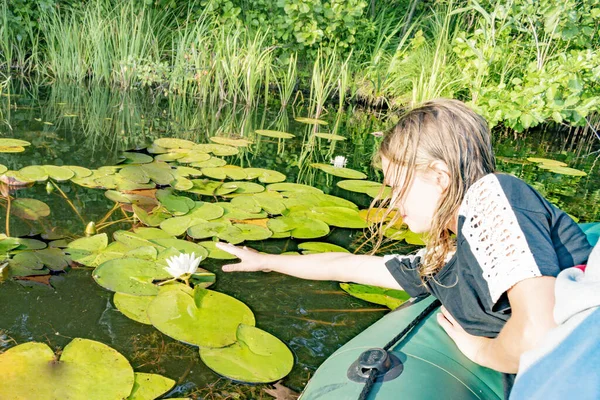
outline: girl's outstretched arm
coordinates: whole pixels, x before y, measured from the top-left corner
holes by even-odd
[[[540,340],[548,331],[556,326],[553,316],[554,302],[554,287],[556,278],[547,276],[526,279],[519,282],[506,292],[512,309],[512,314],[497,337],[492,339],[470,335],[457,323],[447,310],[443,310],[438,316],[438,321],[464,354],[473,361],[488,368],[507,373],[517,373],[521,354],[535,347]]]
[[[226,243],[218,243],[217,247],[232,254],[241,259],[241,263],[224,265],[222,269],[226,272],[235,272],[274,271],[304,279],[319,280],[330,280],[366,284],[402,290],[400,286],[385,266],[383,257],[378,256],[358,255],[343,253],[324,253],[305,255],[282,255],[262,254],[250,249],[237,247]]]

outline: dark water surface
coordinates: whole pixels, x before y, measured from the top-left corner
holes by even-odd
[[[0,98],[0,136],[27,140],[33,144],[22,154],[0,154],[0,163],[12,170],[35,164],[75,165],[93,168],[117,163],[122,150],[143,148],[156,138],[169,136],[204,142],[211,136],[231,134],[256,140],[254,146],[236,156],[226,158],[231,164],[275,169],[286,174],[289,181],[312,184],[331,194],[352,200],[362,208],[368,206],[369,198],[343,191],[334,185],[339,180],[307,166],[312,162],[326,162],[339,154],[348,158],[348,167],[365,172],[374,180],[381,179],[369,164],[376,142],[371,132],[382,130],[393,124],[394,116],[378,115],[357,109],[349,109],[339,116],[331,113],[322,117],[330,123],[322,130],[339,134],[349,138],[344,142],[311,141],[306,138],[312,127],[295,122],[293,116],[307,116],[303,106],[281,111],[278,105],[266,105],[257,110],[205,107],[180,99],[156,99],[146,93],[121,94],[102,88],[68,88],[52,87],[29,89],[14,87],[12,96]],[[52,287],[40,285],[25,286],[10,280],[0,286],[0,350],[29,341],[47,342],[52,348],[64,347],[74,337],[93,339],[108,344],[126,356],[136,371],[159,373],[176,380],[178,384],[171,397],[197,392],[201,397],[210,395],[204,389],[220,378],[202,364],[195,348],[170,339],[154,329],[126,318],[112,304],[112,293],[94,283],[89,269],[73,269],[52,278]],[[309,282],[277,274],[251,273],[225,274],[220,271],[221,261],[207,259],[201,266],[217,273],[217,283],[211,288],[233,296],[247,304],[255,313],[257,326],[277,336],[291,348],[296,358],[296,365],[284,384],[300,391],[318,365],[335,350],[384,314],[380,307],[348,296],[334,282]],[[591,136],[575,137],[572,133],[541,130],[514,139],[513,134],[495,133],[495,145],[500,169],[525,179],[553,202],[583,222],[600,220],[599,140]],[[83,235],[84,225],[61,196],[47,194],[43,184],[18,192],[17,197],[34,197],[47,203],[52,211],[47,224],[60,227],[74,237]],[[65,183],[60,185],[86,221],[98,221],[115,204],[104,196],[104,192]],[[584,177],[570,177],[549,172],[523,160],[533,156],[563,160],[573,167],[589,173]],[[323,240],[349,247],[359,234],[351,230],[336,229]],[[274,253],[297,249],[294,240],[270,240],[258,246],[263,250]],[[291,132],[297,137],[283,142],[253,135],[254,129],[270,129]],[[257,397],[251,386],[224,384],[226,391],[241,391],[242,396]],[[13,237],[27,229],[14,226]]]

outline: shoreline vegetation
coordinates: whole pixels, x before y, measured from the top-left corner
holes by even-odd
[[[122,91],[149,88],[155,95],[189,97],[200,103],[254,106],[276,98],[283,108],[300,100],[307,104],[311,117],[318,118],[329,110],[341,110],[348,102],[395,111],[438,97],[453,97],[466,101],[494,126],[501,125],[517,132],[549,122],[570,127],[598,136],[600,97],[600,40],[597,27],[600,23],[599,1],[514,0],[509,2],[487,0],[420,2],[413,0],[392,1],[336,0],[226,0],[184,1],[168,0],[119,2],[114,0],[47,0],[39,3],[25,0],[0,0],[0,82],[12,77],[25,78],[39,84],[103,85]]]

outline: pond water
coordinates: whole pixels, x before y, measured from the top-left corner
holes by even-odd
[[[309,138],[314,126],[295,122],[294,117],[307,115],[306,108],[302,103],[283,111],[277,104],[267,103],[255,110],[203,107],[181,98],[157,99],[145,93],[116,93],[104,88],[18,87],[0,99],[0,136],[27,140],[32,144],[24,153],[0,153],[0,163],[12,170],[35,164],[76,165],[92,168],[116,164],[123,150],[141,149],[161,137],[174,137],[205,143],[214,135],[250,138],[255,141],[253,146],[225,159],[232,164],[273,169],[286,174],[287,181],[313,185],[327,193],[354,201],[361,209],[368,206],[370,197],[345,191],[334,184],[340,179],[310,167],[313,162],[329,163],[334,156],[343,155],[348,159],[347,167],[366,173],[370,179],[381,181],[381,175],[370,166],[370,158],[376,145],[372,132],[380,131],[393,124],[395,117],[354,108],[322,116],[329,124],[319,130],[345,136],[348,140],[336,142]],[[112,304],[112,293],[95,284],[88,268],[72,268],[68,273],[52,276],[51,285],[8,281],[0,285],[0,350],[29,341],[45,342],[53,348],[63,347],[75,337],[93,339],[107,344],[125,355],[136,371],[160,373],[178,381],[170,397],[189,395],[205,398],[224,398],[228,395],[255,398],[264,396],[259,387],[229,383],[203,365],[195,348],[170,339],[152,327],[135,322],[122,315]],[[254,310],[258,326],[283,340],[295,354],[295,366],[283,384],[300,391],[321,362],[352,337],[384,315],[385,309],[344,294],[337,283],[305,281],[277,274],[251,273],[224,274],[219,270],[224,261],[208,259],[202,266],[218,275],[212,289],[234,296]],[[534,186],[553,202],[582,222],[600,221],[600,178],[598,161],[600,141],[592,135],[583,136],[567,131],[552,131],[547,129],[515,137],[512,133],[494,132],[499,169],[519,176]],[[55,192],[48,194],[42,184],[18,191],[14,196],[40,199],[49,205],[51,213],[44,223],[46,228],[58,228],[71,239],[83,235],[87,221],[99,221],[114,205],[101,190],[84,188],[67,182],[59,185],[80,213],[80,219],[65,200]],[[578,177],[556,174],[525,160],[529,157],[542,157],[565,161],[569,166],[586,172],[588,176]],[[357,231],[338,228],[321,240],[351,248],[360,235]],[[295,250],[298,242],[290,239],[271,239],[261,243],[248,244],[271,253]],[[255,129],[269,129],[294,133],[295,138],[282,141],[254,135]],[[11,236],[27,235],[29,226],[12,224]],[[129,229],[131,225],[116,223],[106,230]],[[2,215],[0,226],[6,226]]]

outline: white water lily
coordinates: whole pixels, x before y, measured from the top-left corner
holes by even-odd
[[[169,257],[166,261],[169,266],[164,268],[168,273],[176,279],[186,274],[190,275],[196,272],[202,257],[195,258],[195,253],[189,254],[182,253],[181,255]]]
[[[346,166],[347,160],[344,156],[336,156],[335,158],[330,161],[333,165],[334,167],[339,168],[343,168]]]

